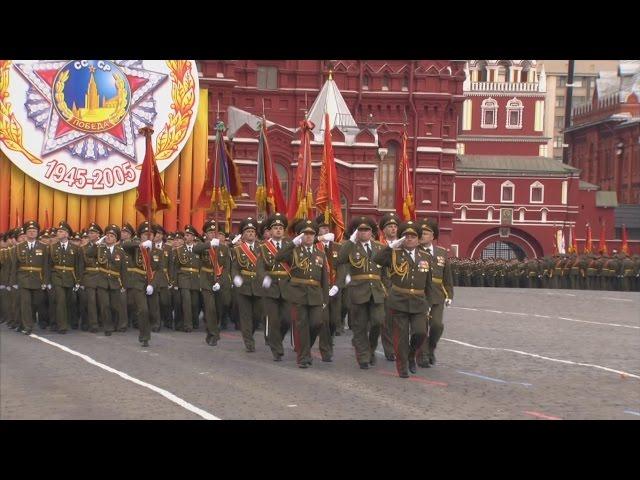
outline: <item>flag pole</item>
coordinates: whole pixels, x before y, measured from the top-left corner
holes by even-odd
[[[150,223],[152,223],[152,218],[153,214],[152,209],[153,199],[155,198],[154,185],[154,181],[150,182],[151,195],[149,197],[149,203],[147,209],[147,213],[145,216]],[[154,130],[147,126],[145,126],[138,131],[145,136],[145,143],[150,138],[154,131]],[[148,173],[151,171],[150,168]]]

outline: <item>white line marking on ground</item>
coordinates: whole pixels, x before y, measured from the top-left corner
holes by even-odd
[[[73,350],[65,346],[34,334],[29,337],[36,339],[65,351],[82,359],[89,363],[109,372],[117,375],[124,379],[149,389],[159,394],[187,410],[198,415],[207,420],[219,420],[221,419],[191,404],[168,391],[140,380],[127,374],[99,362],[88,356]]]
[[[287,405],[287,407],[297,407],[297,405],[295,404],[289,404],[291,405]]]
[[[634,300],[630,299],[624,299],[612,297],[602,297],[600,298],[605,299],[619,301],[631,302]]]
[[[624,413],[631,414],[631,415],[640,416],[640,412],[633,411],[629,410],[625,410]]]
[[[591,364],[575,362],[568,360],[557,359],[517,350],[493,347],[483,347],[452,339],[442,338],[442,340],[473,348],[485,350],[510,352],[554,362],[589,367],[615,373],[640,380],[640,376],[626,372],[609,368],[607,367]]]
[[[640,327],[638,326],[622,325],[620,324],[606,323],[599,322],[574,319],[563,317],[556,317],[562,320],[584,323],[596,324],[600,325],[611,326],[622,327],[636,329],[640,329]]]

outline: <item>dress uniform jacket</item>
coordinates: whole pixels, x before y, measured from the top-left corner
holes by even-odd
[[[386,295],[385,288],[382,282],[382,267],[373,260],[379,252],[386,248],[379,242],[371,240],[371,258],[369,258],[363,245],[358,240],[355,244],[350,241],[346,241],[341,247],[336,262],[339,265],[343,264],[347,267],[344,273],[348,273],[351,277],[351,282],[349,285],[349,294],[351,303],[356,304],[368,303],[372,296],[375,304],[384,303]]]
[[[157,248],[155,241],[153,248],[150,250],[152,267],[154,272],[153,280],[151,284],[155,289],[160,288],[168,288],[170,283],[170,265],[172,256],[171,247],[165,243],[162,244],[162,248]]]
[[[21,288],[32,289],[41,289],[42,284],[50,284],[50,275],[48,255],[48,247],[40,241],[34,241],[34,248],[30,250],[26,240],[17,245],[13,259],[14,265],[12,269],[12,276],[11,285],[17,285]]]
[[[241,276],[243,280],[243,284],[237,288],[237,293],[248,296],[262,296],[262,287],[261,282],[258,282],[257,275],[257,258],[260,254],[260,242],[256,241],[254,244],[254,251],[253,253],[256,257],[256,263],[254,264],[243,250],[242,245],[236,245],[233,250],[233,261],[231,267],[231,275],[233,279],[236,276]]]
[[[196,244],[193,244],[192,252],[189,252],[186,243],[182,246],[177,248],[174,252],[173,262],[176,282],[178,287],[182,289],[196,290],[200,290],[201,286],[200,273],[202,262],[200,255],[195,250]]]
[[[194,251],[200,255],[201,261],[201,267],[200,282],[201,288],[210,290],[212,286],[216,283],[222,284],[224,274],[229,272],[230,267],[230,256],[228,246],[222,245],[213,248],[213,252],[220,274],[219,276],[215,271],[210,252],[211,249],[209,241],[194,244]]]
[[[264,278],[268,275],[272,280],[271,287],[262,290],[265,297],[276,299],[281,298],[285,298],[285,293],[290,277],[290,275],[282,264],[274,258],[278,250],[274,253],[267,247],[267,243],[273,244],[272,240],[267,240],[260,245],[260,256],[258,257],[257,272],[257,282],[261,285]],[[280,251],[281,250],[293,243],[289,240],[282,239]],[[290,270],[290,265],[286,267]]]
[[[97,244],[88,244],[85,250],[85,256],[90,259],[96,258],[98,269],[97,287],[112,290],[124,288],[123,279],[126,274],[126,263],[125,252],[120,246],[114,245],[112,254],[105,244],[95,245]]]
[[[78,284],[80,279],[80,273],[83,267],[82,254],[80,247],[74,245],[68,242],[65,251],[59,242],[49,246],[49,255],[51,278],[51,285],[67,288],[71,288]]]
[[[430,305],[437,304],[442,304],[447,299],[453,299],[454,292],[453,287],[453,282],[451,265],[446,249],[438,246],[434,246],[434,255],[433,257],[427,252],[431,260],[431,279],[433,286],[429,292],[428,301]]]
[[[279,262],[287,262],[291,267],[291,279],[285,291],[287,300],[294,304],[318,306],[328,303],[328,268],[325,254],[314,247],[310,254],[304,246],[296,246],[291,242],[280,250],[275,258]]]
[[[148,281],[146,268],[142,251],[140,246],[141,242],[139,238],[125,241],[121,243],[121,247],[125,252],[127,256],[126,265],[126,277],[125,288],[140,290],[144,291],[149,283]],[[152,260],[152,252],[150,248],[148,251],[150,260]],[[151,261],[152,270],[153,272],[153,263]]]

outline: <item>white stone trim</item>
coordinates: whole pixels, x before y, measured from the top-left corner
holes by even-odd
[[[485,183],[478,179],[472,184],[471,193],[471,200],[472,202],[476,202],[483,203],[485,200],[485,192],[486,188],[485,187]],[[480,200],[475,200],[473,195],[474,191],[474,187],[476,187],[477,186],[481,186],[482,188],[482,199]]]
[[[494,98],[490,97],[484,99],[481,105],[481,129],[497,129],[498,103]],[[486,123],[485,121],[487,112],[493,112],[493,123]]]
[[[515,200],[515,184],[509,180],[507,180],[501,184],[500,191],[501,195],[501,199],[500,203],[506,203],[513,204]],[[504,197],[504,191],[505,187],[511,187],[512,189],[512,199],[510,200],[505,200]]]
[[[522,129],[523,110],[524,108],[522,101],[521,101],[515,97],[507,102],[506,107],[506,122],[505,124],[507,129]],[[512,112],[517,112],[518,116],[518,120],[515,125],[511,123],[511,116]]]
[[[544,184],[538,181],[536,181],[530,185],[530,203],[533,204],[543,204],[544,202]],[[533,189],[535,188],[541,188],[542,190],[541,200],[539,201],[534,201],[533,198]]]

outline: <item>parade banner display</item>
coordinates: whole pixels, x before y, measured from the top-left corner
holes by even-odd
[[[198,112],[199,98],[198,74],[194,60],[64,60],[58,61],[0,60],[0,149],[19,170],[36,182],[55,189],[53,203],[58,192],[89,196],[103,196],[126,192],[137,187],[145,151],[145,137],[138,131],[145,126],[153,129],[152,143],[159,171],[164,171],[178,157],[191,136]],[[25,176],[25,188],[30,185]]]

